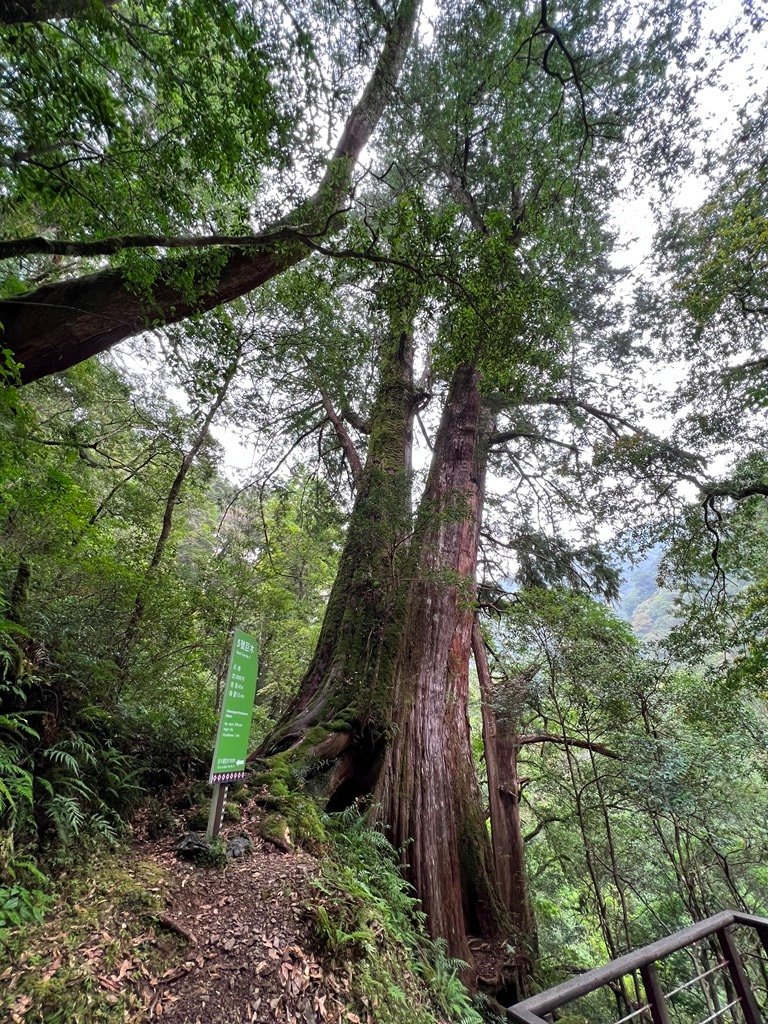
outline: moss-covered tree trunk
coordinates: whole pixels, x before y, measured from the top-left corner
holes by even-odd
[[[323,790],[330,808],[345,806],[357,796],[369,792],[375,782],[390,716],[392,672],[400,642],[404,604],[404,574],[412,525],[411,490],[412,427],[414,414],[412,325],[408,310],[392,318],[392,329],[381,355],[379,389],[370,417],[369,444],[339,566],[312,661],[302,681],[298,695],[258,754],[264,756],[290,750],[294,761],[323,768]]]
[[[380,821],[392,842],[402,850],[407,873],[421,900],[432,934],[446,938],[451,953],[471,962],[468,935],[476,930],[488,936],[497,930],[501,920],[490,848],[471,753],[467,701],[477,550],[484,486],[483,412],[477,371],[466,363],[454,373],[438,431],[432,463],[417,519],[413,577],[408,590],[406,614],[392,688],[392,738],[374,799]]]

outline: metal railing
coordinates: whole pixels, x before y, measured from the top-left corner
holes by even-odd
[[[622,1024],[632,1020],[655,1024],[672,1024],[669,999],[722,972],[727,995],[726,1005],[716,1005],[714,1011],[695,1024],[708,1024],[730,1012],[734,1021],[742,1020],[747,1024],[768,1024],[768,1018],[761,1010],[732,934],[734,924],[752,929],[762,952],[768,954],[768,919],[730,910],[726,910],[619,958],[601,967],[586,972],[515,1004],[507,1009],[507,1017],[518,1024],[550,1024],[553,1014],[562,1007],[607,986],[611,986],[629,976],[640,979],[641,984],[633,984],[637,999],[630,1001],[627,1013],[612,1024]],[[659,978],[657,963],[708,938],[717,952],[717,962],[681,984],[665,992]]]

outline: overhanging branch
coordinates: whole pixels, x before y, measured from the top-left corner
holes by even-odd
[[[406,261],[389,256],[369,246],[364,249],[336,248],[322,244],[319,240],[331,230],[334,221],[344,216],[350,208],[334,210],[320,230],[311,232],[289,225],[262,234],[240,235],[168,236],[158,235],[127,235],[87,240],[71,240],[51,239],[39,236],[0,241],[0,260],[38,255],[77,257],[93,257],[113,255],[131,249],[189,250],[203,249],[269,249],[279,242],[297,242],[309,249],[332,258],[351,259],[400,267],[416,275],[421,273],[417,266]]]
[[[589,750],[607,757],[617,760],[623,760],[622,756],[603,744],[593,742],[574,737],[565,737],[554,734],[532,734],[517,737],[515,741],[519,746],[542,743],[552,743]]]
[[[401,0],[369,81],[347,119],[337,145],[314,194],[270,230],[270,234],[287,232],[285,239],[248,246],[211,246],[210,253],[221,255],[215,280],[211,282],[211,266],[200,275],[193,264],[188,269],[195,283],[180,285],[178,257],[158,256],[154,261],[154,282],[149,295],[131,286],[121,268],[107,269],[74,279],[62,280],[0,303],[0,321],[4,327],[0,341],[22,367],[21,380],[26,383],[65,369],[151,327],[175,323],[244,295],[304,260],[310,250],[325,251],[312,236],[330,221],[333,230],[338,227],[338,212],[349,196],[354,165],[371,137],[395,89],[417,21],[420,0]],[[347,250],[343,255],[379,261],[379,255]]]

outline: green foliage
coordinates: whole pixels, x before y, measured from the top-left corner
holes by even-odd
[[[8,929],[41,922],[44,916],[46,907],[50,905],[51,897],[42,889],[31,889],[19,884],[8,886],[0,886],[0,943],[4,932]]]
[[[765,592],[768,575],[768,527],[763,498],[756,495],[738,503],[727,502],[705,508],[690,507],[685,518],[685,531],[673,532],[662,567],[665,580],[678,591],[675,625],[667,641],[668,648],[678,660],[691,666],[700,665],[716,687],[724,679],[735,689],[762,695],[766,692]],[[765,459],[753,456],[736,463],[732,477],[737,486],[763,478],[766,472]]]
[[[209,868],[222,869],[228,865],[229,861],[226,845],[222,840],[217,838],[213,840],[208,844],[207,849],[199,856],[200,863]]]
[[[452,4],[420,41],[370,174],[360,180],[344,230],[355,261],[313,259],[246,303],[167,330],[167,372],[185,391],[188,408],[175,407],[157,383],[94,361],[21,393],[7,352],[0,363],[0,579],[5,594],[0,652],[0,813],[4,914],[17,924],[36,918],[46,896],[38,861],[48,869],[90,842],[113,843],[143,796],[202,771],[210,744],[233,624],[257,634],[262,658],[253,742],[263,738],[285,709],[315,642],[341,548],[343,459],[328,427],[333,407],[362,438],[387,340],[415,332],[426,369],[414,409],[436,395],[457,364],[469,362],[481,374],[494,483],[484,524],[515,557],[485,589],[503,598],[496,707],[501,723],[526,736],[522,808],[546,975],[597,962],[728,901],[760,910],[766,901],[765,720],[767,594],[763,503],[707,504],[705,520],[684,522],[683,545],[669,556],[686,593],[669,649],[688,669],[645,657],[627,627],[583,592],[615,593],[616,580],[598,543],[601,523],[636,511],[635,481],[655,498],[671,491],[671,473],[699,474],[701,455],[737,438],[745,409],[763,411],[765,357],[759,323],[766,294],[763,147],[732,144],[700,209],[673,216],[658,246],[670,293],[638,304],[676,353],[696,356],[693,377],[670,405],[693,452],[679,451],[629,422],[649,402],[636,400],[631,374],[645,345],[618,301],[613,216],[629,175],[663,181],[695,147],[693,96],[708,70],[698,47],[700,4],[606,0],[547,15],[524,3]],[[328,12],[309,1],[284,12],[217,0],[92,6],[83,18],[0,30],[0,233],[93,239],[128,232],[250,231],[301,195],[327,150],[318,125],[349,107],[388,12],[373,4],[328,33]],[[317,851],[328,848],[314,909],[318,937],[333,957],[355,960],[354,995],[383,1024],[479,1019],[443,946],[426,938],[423,917],[388,844],[350,812],[328,822],[310,793],[327,766],[302,764],[303,747],[271,761],[260,778],[276,811],[264,825]],[[378,546],[393,578],[402,568],[410,535],[410,474],[402,473],[359,543]],[[221,450],[206,432],[214,414],[259,436],[258,488],[238,494],[221,471]],[[170,264],[167,281],[199,297],[220,274],[225,252],[187,253]],[[4,295],[72,273],[66,260],[24,257],[3,264]],[[143,298],[160,282],[154,254],[139,248],[111,260]],[[714,533],[731,578],[717,602],[697,599]],[[766,486],[766,463],[756,445],[730,482]],[[464,609],[475,599],[471,582],[439,567],[430,582],[460,590]],[[633,609],[670,625],[668,598],[653,593]],[[50,1014],[83,1013],[65,1002],[61,984],[40,996]],[[383,414],[370,437],[383,448],[404,442]],[[755,140],[765,133],[765,108],[743,120]],[[447,503],[446,523],[467,518],[460,500]],[[721,363],[718,396],[709,397],[712,361]],[[312,444],[322,471],[300,465]],[[211,848],[211,866],[226,863],[221,844]],[[523,588],[508,594],[505,571]]]
[[[48,842],[48,830],[53,831],[57,845],[64,848],[72,845],[86,829],[111,843],[115,841],[122,827],[122,818],[136,803],[143,790],[138,781],[137,757],[121,753],[107,737],[100,740],[81,730],[73,731],[66,730],[56,743],[41,749],[35,780],[38,795],[34,801],[39,834]]]
[[[177,827],[177,819],[171,809],[163,798],[157,799],[150,798],[145,808],[144,828],[148,838],[153,839],[171,832]]]
[[[326,952],[342,961],[353,961],[350,970],[353,999],[383,1024],[433,1024],[441,1019],[464,1024],[480,1024],[481,1018],[459,976],[465,964],[447,957],[444,943],[430,939],[425,930],[424,916],[411,890],[400,874],[396,853],[384,835],[370,829],[354,807],[329,818],[327,825],[331,845],[320,876],[314,884],[318,894],[309,904],[318,940]]]
[[[98,975],[107,970],[116,970],[126,958],[140,957],[147,969],[158,975],[179,959],[179,943],[166,931],[151,932],[155,915],[165,909],[158,885],[160,878],[156,867],[114,854],[91,859],[85,858],[71,866],[68,875],[55,882],[46,898],[45,918],[40,920],[39,907],[32,908],[32,915],[0,931],[0,945],[4,962],[14,965],[14,983],[0,991],[0,1015],[11,1019],[21,1008],[29,1021],[63,1024],[68,1021],[92,1021],[96,1024],[116,1024],[143,1011],[144,1000],[132,985],[126,985],[116,997],[99,984]],[[100,946],[105,956],[94,959],[84,951]]]
[[[195,0],[191,3],[122,4],[119,10],[93,3],[86,14],[65,23],[6,27],[0,34],[0,65],[4,69],[2,97],[3,151],[3,236],[33,235],[42,229],[69,239],[144,232],[181,233],[203,220],[224,229],[243,230],[245,193],[269,166],[285,165],[290,128],[288,68],[277,65],[278,26],[266,27],[236,4]],[[278,79],[288,88],[281,98]],[[46,271],[56,269],[44,261]]]
[[[226,802],[224,809],[224,820],[228,822],[238,822],[242,820],[242,810],[237,804],[230,802]]]
[[[196,413],[184,414],[150,386],[131,381],[113,368],[95,362],[24,392],[24,402],[0,421],[0,573],[5,599],[0,615],[0,828],[7,841],[3,847],[3,873],[35,850],[50,864],[90,838],[114,842],[139,803],[151,792],[205,770],[216,721],[216,690],[226,671],[230,629],[235,621],[255,631],[261,643],[261,685],[254,740],[280,710],[317,635],[323,592],[331,578],[337,555],[339,521],[321,486],[300,472],[260,500],[244,500],[233,508],[231,486],[215,472],[216,448],[206,442],[188,477],[163,561],[150,579],[146,572],[162,522],[162,496],[168,493],[196,425]],[[131,642],[126,633],[138,593],[142,592],[145,612],[143,627]]]
[[[672,666],[656,647],[643,649],[606,607],[569,593],[521,591],[505,618],[491,630],[503,676],[496,685],[495,710],[504,727],[529,738],[519,751],[518,772],[527,778],[522,808],[526,858],[541,947],[540,983],[546,986],[563,979],[566,964],[589,968],[658,937],[661,921],[668,931],[728,906],[739,905],[761,915],[768,904],[763,863],[767,851],[764,731],[766,710],[750,689],[736,687],[733,673],[715,665]],[[589,1019],[611,1011],[611,996],[598,992],[583,1009]],[[667,986],[678,983],[686,968],[672,963],[663,966]]]

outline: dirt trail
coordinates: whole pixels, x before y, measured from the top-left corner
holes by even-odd
[[[148,1012],[172,1024],[277,1024],[334,1024],[345,1021],[356,1024],[362,1019],[348,1009],[349,980],[312,955],[311,926],[306,907],[312,880],[320,870],[317,860],[301,850],[285,852],[258,838],[253,817],[222,831],[223,840],[245,833],[254,842],[253,853],[221,869],[200,867],[178,859],[174,851],[176,839],[155,842],[138,851],[161,866],[170,882],[166,893],[167,909],[163,922],[183,937],[187,943],[179,963],[159,979]]]
[[[255,798],[240,806],[241,822],[222,828],[223,841],[246,835],[252,845],[251,852],[220,867],[210,867],[177,858],[182,820],[160,839],[141,839],[148,822],[136,821],[133,845],[87,862],[60,877],[53,906],[41,924],[17,930],[11,944],[0,950],[0,1019],[16,1024],[145,1024],[159,1019],[174,1024],[377,1024],[382,1006],[396,1007],[402,1018],[446,1022],[446,1000],[460,998],[448,978],[439,991],[428,986],[436,968],[415,964],[408,949],[393,939],[375,913],[362,925],[364,938],[374,946],[364,954],[342,929],[340,941],[331,922],[342,921],[341,929],[357,927],[343,914],[366,909],[334,879],[332,868],[302,849],[282,849],[260,835],[265,826],[259,802]],[[316,926],[328,942],[330,935],[337,958],[323,952]],[[489,958],[489,974],[498,952],[486,949],[476,951],[477,959]]]

